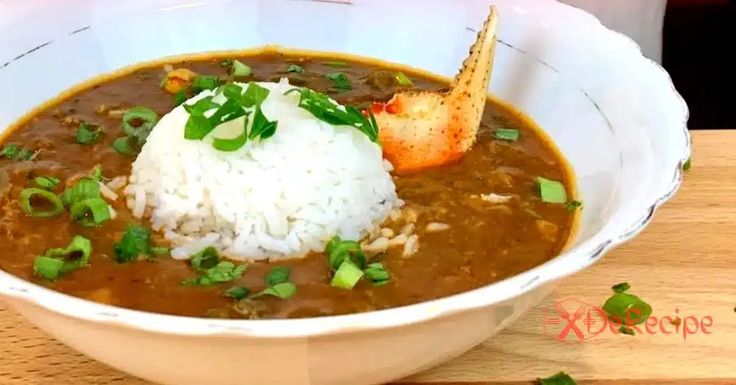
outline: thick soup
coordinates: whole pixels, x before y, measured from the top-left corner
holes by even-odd
[[[386,102],[397,92],[408,89],[437,90],[448,86],[441,80],[403,68],[393,68],[372,62],[265,52],[241,57],[198,57],[169,63],[141,66],[126,73],[92,83],[48,105],[13,128],[0,144],[0,267],[6,272],[71,295],[116,306],[153,312],[200,317],[247,318],[293,318],[355,313],[406,305],[459,293],[498,281],[545,262],[559,253],[569,238],[579,203],[573,200],[573,180],[562,156],[531,122],[507,106],[488,100],[478,137],[471,150],[455,163],[408,174],[390,173],[388,191],[398,197],[396,205],[375,216],[381,221],[352,239],[322,236],[322,249],[282,258],[273,250],[259,246],[257,260],[228,254],[228,247],[238,241],[238,234],[220,235],[221,243],[204,242],[192,235],[191,222],[157,223],[151,216],[164,217],[164,205],[150,195],[145,206],[136,206],[142,192],[130,186],[134,174],[139,187],[149,159],[176,146],[153,137],[176,119],[163,116],[200,91],[228,94],[227,84],[241,83],[242,106],[255,103],[256,110],[233,109],[263,131],[238,144],[239,136],[224,134],[198,151],[219,151],[218,156],[255,157],[255,150],[286,138],[289,120],[272,107],[260,109],[263,98],[248,102],[248,94],[260,90],[248,82],[263,82],[271,97],[304,99],[308,88],[369,115],[373,102]],[[186,134],[195,129],[196,104],[192,99],[176,109],[187,123]],[[209,159],[181,159],[166,167],[187,170],[186,161],[200,166]],[[275,92],[282,77],[302,96]],[[262,179],[243,172],[233,179],[256,186]],[[256,232],[263,228],[276,240],[274,225],[252,225]],[[305,162],[322,155],[316,144],[313,152],[304,156]],[[366,140],[373,150],[380,151],[379,143]],[[164,189],[173,189],[185,182],[172,183]],[[152,180],[165,179],[170,176],[155,174]],[[225,109],[221,102],[212,109]]]

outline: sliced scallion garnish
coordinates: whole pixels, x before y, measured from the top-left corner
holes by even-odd
[[[148,108],[140,106],[129,108],[123,115],[122,120],[122,126],[123,130],[128,137],[135,138],[139,146],[141,146],[145,143],[151,131],[158,121],[158,115],[152,110]]]
[[[140,256],[149,255],[151,251],[150,234],[149,230],[140,226],[129,226],[120,241],[114,243],[115,260],[119,263],[131,262],[139,258]]]
[[[236,265],[229,261],[221,261],[216,265],[208,269],[201,275],[195,278],[191,278],[183,281],[182,284],[190,286],[209,286],[232,281],[241,278],[242,274],[247,270],[247,265]]]
[[[647,303],[636,296],[626,292],[631,286],[627,283],[622,283],[612,286],[614,293],[604,304],[602,308],[611,319],[627,327],[640,324],[646,321],[652,312],[652,307]]]
[[[581,202],[577,200],[571,200],[565,203],[565,207],[567,210],[571,212],[574,211],[583,206],[582,202]]]
[[[290,73],[303,73],[305,72],[303,67],[299,65],[295,64],[289,64],[287,67],[287,72]]]
[[[232,64],[231,71],[232,76],[237,77],[246,77],[251,75],[252,73],[252,68],[247,65],[237,60],[234,60]]]
[[[565,187],[562,183],[557,181],[551,180],[541,177],[537,177],[537,181],[539,186],[540,196],[543,202],[548,203],[561,203],[563,204],[567,202],[567,196],[566,192]]]
[[[7,144],[0,152],[0,158],[5,158],[10,160],[19,161],[25,161],[32,160],[35,156],[36,153],[32,150],[27,148],[22,147],[16,144]]]
[[[225,291],[224,295],[227,297],[232,298],[236,300],[239,300],[244,298],[247,297],[250,292],[248,288],[240,286],[235,286]]]
[[[326,61],[322,63],[323,65],[336,68],[341,68],[348,67],[348,63],[340,61]]]
[[[137,152],[131,144],[131,138],[126,136],[126,137],[117,138],[113,143],[112,146],[117,152],[123,155],[133,155]]]
[[[193,268],[197,270],[204,271],[211,268],[216,266],[220,261],[218,251],[213,247],[208,247],[195,254],[190,258],[190,262]]]
[[[350,106],[341,107],[326,95],[307,88],[294,88],[285,93],[299,92],[300,96],[299,107],[309,111],[312,115],[318,119],[333,125],[345,125],[354,127],[368,136],[371,141],[378,142],[378,128],[375,120],[372,115],[367,117],[354,107]]]
[[[375,286],[379,286],[384,285],[390,281],[390,275],[382,263],[369,263],[364,270],[366,278],[372,282]]]
[[[60,184],[60,179],[54,177],[48,176],[40,176],[34,178],[34,184],[38,187],[47,190],[51,190]]]
[[[348,260],[344,260],[335,272],[331,281],[331,286],[343,289],[352,289],[364,275],[364,272],[354,264]]]
[[[296,287],[293,283],[289,282],[284,282],[268,287],[262,291],[254,295],[253,298],[256,298],[264,296],[273,296],[282,299],[288,299],[292,297],[296,292]]]
[[[352,90],[352,85],[350,79],[344,73],[340,72],[334,72],[326,75],[326,77],[332,81],[333,83],[332,89],[342,91]]]
[[[396,81],[400,86],[409,87],[409,86],[413,86],[413,83],[409,77],[402,72],[398,72],[395,76]]]
[[[110,209],[106,202],[101,198],[90,198],[77,201],[71,206],[70,211],[73,220],[84,226],[88,227],[97,226],[110,219],[111,219]]]
[[[563,372],[560,372],[548,378],[541,379],[543,378],[538,378],[537,381],[538,385],[576,385],[576,382],[567,374]]]
[[[197,75],[194,79],[190,88],[196,93],[200,92],[204,90],[213,90],[218,87],[220,83],[219,78],[215,76],[203,75]]]
[[[60,197],[65,206],[71,206],[76,202],[81,200],[100,197],[100,187],[99,182],[90,178],[82,178],[73,185],[66,188]]]
[[[82,144],[91,144],[96,142],[100,137],[102,133],[102,127],[83,122],[78,126],[76,134],[76,139],[77,143]]]
[[[500,128],[493,131],[493,137],[496,139],[508,141],[513,142],[517,141],[520,137],[520,131],[517,129]]]
[[[33,217],[43,218],[56,216],[62,213],[64,209],[62,201],[57,195],[44,189],[36,188],[26,188],[20,192],[20,204],[21,208],[26,215]]]
[[[91,257],[92,249],[91,241],[81,236],[75,236],[66,248],[60,248],[50,249],[45,252],[43,256],[36,257],[33,267],[35,276],[37,275],[48,280],[54,280],[67,273],[87,265]]]
[[[187,100],[187,91],[185,90],[180,90],[172,96],[172,103],[173,107],[177,107],[183,103]]]
[[[287,267],[273,267],[267,275],[265,279],[268,286],[273,286],[282,283],[289,282],[291,270]]]

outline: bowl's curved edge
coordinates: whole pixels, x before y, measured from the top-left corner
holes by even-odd
[[[674,195],[681,185],[683,178],[682,166],[691,156],[691,140],[687,125],[689,114],[687,105],[682,97],[676,90],[667,72],[658,64],[642,55],[640,47],[628,37],[603,26],[597,18],[581,10],[575,9],[581,19],[586,19],[597,28],[605,29],[612,39],[625,40],[639,57],[635,60],[644,60],[649,71],[665,76],[673,95],[681,107],[682,125],[680,129],[685,142],[680,160],[673,168],[673,178],[669,185],[663,186],[657,198],[640,218],[615,236],[591,248],[592,252],[582,257],[569,251],[544,264],[505,280],[460,294],[418,304],[372,312],[338,316],[287,320],[219,320],[165,315],[120,308],[84,300],[51,290],[23,280],[0,270],[0,294],[18,299],[68,317],[161,334],[199,336],[230,335],[255,338],[300,338],[311,336],[353,332],[372,329],[397,327],[463,311],[492,305],[535,289],[547,283],[575,273],[591,265],[608,251],[639,233],[648,225],[657,209]],[[558,7],[574,8],[557,2]]]

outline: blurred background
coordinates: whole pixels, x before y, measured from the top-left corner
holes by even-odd
[[[689,125],[690,129],[717,129],[736,128],[736,62],[733,58],[736,51],[736,0],[559,0],[578,7],[594,14],[608,27],[627,34],[639,43],[645,55],[662,64],[672,77],[676,87],[688,103],[691,114]]]

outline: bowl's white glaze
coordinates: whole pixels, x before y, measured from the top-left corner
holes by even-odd
[[[0,295],[38,326],[75,349],[129,373],[166,384],[366,384],[386,382],[436,364],[461,353],[502,329],[548,293],[558,279],[590,266],[607,251],[637,234],[648,223],[657,207],[673,195],[681,181],[680,165],[690,156],[690,139],[686,129],[687,109],[664,70],[642,56],[633,41],[607,29],[589,14],[550,0],[496,0],[502,17],[491,92],[524,110],[546,130],[574,166],[585,207],[578,238],[565,253],[543,265],[503,281],[462,294],[420,304],[371,313],[313,319],[260,321],[213,320],[158,315],[96,304],[51,291],[0,272]],[[83,80],[130,64],[169,55],[274,44],[297,48],[352,53],[406,64],[449,76],[455,73],[487,11],[488,1],[392,0],[315,1],[299,0],[198,1],[170,0],[113,2],[98,0],[42,3],[7,0],[0,4],[0,82],[13,92],[0,93],[0,128],[8,125],[35,106]]]

